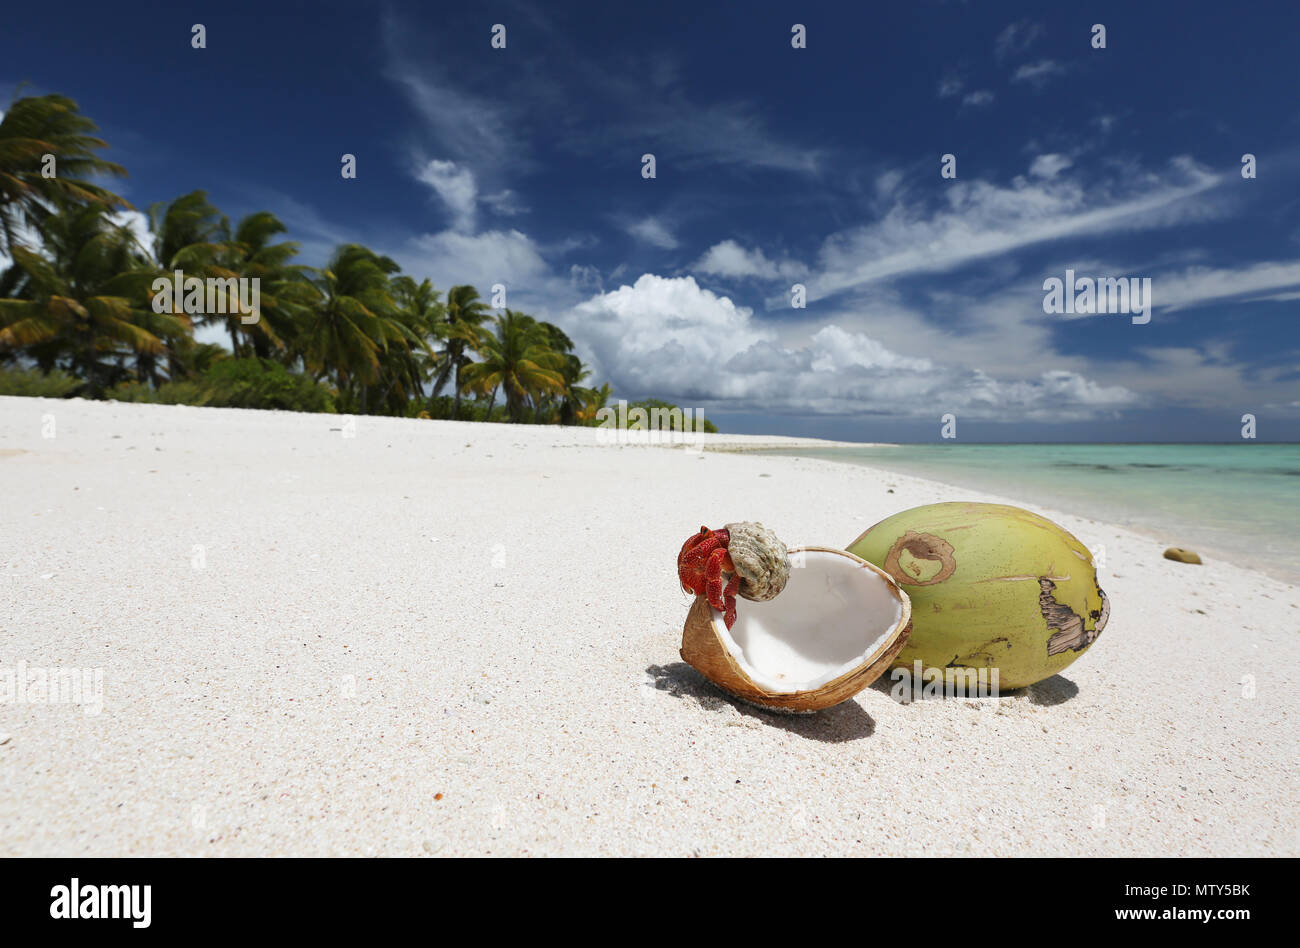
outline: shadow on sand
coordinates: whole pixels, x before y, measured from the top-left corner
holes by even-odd
[[[1035,684],[1015,689],[1001,689],[998,698],[1007,699],[1027,700],[1034,705],[1049,707],[1062,704],[1078,696],[1079,688],[1075,683],[1059,674],[1057,674]],[[905,686],[907,681],[895,681],[887,671],[869,687],[888,696],[893,700],[898,701],[894,694],[894,689]],[[984,700],[977,696],[971,696],[971,700]],[[899,702],[904,704],[913,702]]]
[[[784,714],[762,709],[726,695],[701,676],[696,670],[683,661],[668,665],[650,665],[645,670],[655,688],[680,699],[692,700],[705,711],[718,711],[729,705],[746,717],[752,718],[768,726],[786,731],[804,738],[830,743],[853,741],[872,736],[876,723],[856,701],[850,700],[824,711],[805,715]]]

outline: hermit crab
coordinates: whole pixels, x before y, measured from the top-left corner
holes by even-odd
[[[736,621],[736,593],[752,601],[767,601],[778,595],[788,582],[790,566],[786,547],[772,531],[755,522],[738,522],[713,531],[704,525],[684,543],[677,561],[679,577],[684,591],[705,597],[713,608],[723,611],[726,626],[729,631]],[[724,587],[723,574],[730,576]]]

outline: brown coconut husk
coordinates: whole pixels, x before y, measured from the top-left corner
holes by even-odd
[[[870,685],[886,671],[906,643],[912,627],[910,599],[888,573],[844,550],[815,546],[792,548],[790,554],[808,551],[831,553],[852,559],[862,568],[871,570],[884,580],[901,605],[900,617],[880,647],[855,668],[816,689],[785,693],[769,692],[753,681],[736,662],[721,637],[726,631],[721,614],[717,613],[701,595],[696,597],[686,618],[680,655],[683,659],[718,687],[735,697],[767,709],[790,713],[810,713],[828,708],[849,699]]]

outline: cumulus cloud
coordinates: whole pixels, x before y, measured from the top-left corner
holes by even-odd
[[[502,283],[508,286],[536,283],[548,274],[548,268],[534,242],[520,231],[512,229],[489,231],[472,235],[453,230],[416,237],[411,248],[393,255],[407,272],[426,274],[439,286],[468,283],[479,287],[482,292],[495,283]]]
[[[596,295],[574,307],[565,322],[603,378],[609,378],[619,393],[631,397],[655,395],[692,407],[855,414],[876,412],[920,418],[941,411],[960,411],[971,417],[1049,420],[1087,417],[1131,403],[1132,394],[1120,386],[1102,386],[1072,371],[1050,369],[1027,378],[997,379],[984,372],[899,354],[869,335],[832,324],[819,326],[799,340],[781,339],[775,329],[757,320],[751,310],[699,286],[692,277],[668,278],[645,273],[632,285]]]
[[[774,261],[767,258],[761,249],[748,250],[731,238],[712,246],[691,268],[705,274],[734,278],[786,279],[799,277],[806,272],[806,266],[790,261]]]

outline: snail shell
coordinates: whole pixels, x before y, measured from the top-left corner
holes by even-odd
[[[740,580],[738,591],[739,595],[752,601],[766,601],[774,598],[784,589],[789,577],[790,564],[786,545],[771,531],[755,521],[726,524],[730,537],[727,549]]]

